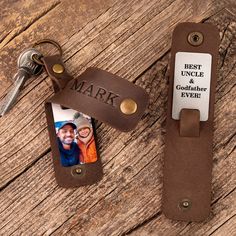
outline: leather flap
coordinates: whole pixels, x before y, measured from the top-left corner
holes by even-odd
[[[144,113],[148,103],[148,95],[145,90],[134,84],[118,76],[97,68],[89,68],[78,77],[68,82],[66,86],[47,101],[59,104],[66,107],[82,112],[96,119],[106,123],[115,128],[122,131],[129,131],[134,129]]]

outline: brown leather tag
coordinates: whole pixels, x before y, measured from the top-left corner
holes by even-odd
[[[169,218],[177,220],[190,221],[200,221],[204,220],[209,216],[211,200],[211,183],[212,161],[213,123],[214,105],[214,101],[216,81],[216,73],[218,52],[219,34],[216,27],[208,24],[194,23],[181,23],[175,29],[173,33],[171,53],[170,80],[169,86],[167,118],[165,143],[164,169],[163,210],[164,214]],[[205,66],[200,62],[198,66],[187,62],[185,67],[187,72],[183,72],[182,75],[186,75],[185,80],[190,83],[188,86],[176,86],[174,82],[175,78],[176,56],[178,52],[191,53],[191,58],[195,56],[199,52],[198,56],[209,54],[211,58],[210,83],[209,88],[201,88],[196,86],[196,82],[203,82],[206,78],[204,73],[201,69]],[[173,95],[174,89],[183,89],[182,93],[182,97],[188,97],[185,101],[186,106],[175,114],[178,118],[172,118],[174,111],[173,106],[176,99]],[[195,107],[190,104],[197,104],[204,95],[204,92],[209,92],[209,101],[199,105],[204,106],[209,106],[209,111],[206,115],[206,121],[199,121],[202,114],[201,107]],[[198,43],[199,38],[202,42]],[[184,77],[180,77],[180,82],[183,78]]]
[[[148,95],[143,89],[117,76],[97,68],[89,68],[77,78],[73,79],[66,71],[62,61],[60,55],[56,55],[42,58],[47,72],[52,79],[55,95],[45,102],[45,106],[54,167],[56,179],[58,184],[63,187],[76,187],[95,183],[101,179],[103,174],[101,160],[98,154],[98,150],[94,144],[91,150],[87,150],[88,146],[87,144],[83,146],[82,143],[88,137],[80,137],[80,132],[84,133],[83,129],[92,128],[88,121],[92,117],[104,122],[122,131],[128,131],[134,129],[143,114],[148,102]],[[68,135],[70,141],[75,139],[77,132],[79,149],[75,148],[79,154],[69,156],[68,151],[64,150],[70,146],[71,151],[77,142],[73,141],[68,146],[65,134],[69,133],[70,130],[71,136]],[[76,121],[71,114],[74,115],[79,112],[80,116]],[[96,141],[96,136],[94,126],[93,131],[95,137],[94,142]],[[83,124],[88,124],[85,128]],[[90,151],[90,156],[86,153]],[[59,116],[59,122],[56,121]]]
[[[129,131],[135,128],[138,122],[141,118],[148,104],[148,94],[141,88],[118,76],[97,68],[89,68],[77,78],[70,80],[64,88],[50,99],[50,102],[62,105],[84,113],[100,121],[102,121],[119,130],[124,131]]]
[[[52,104],[50,103],[46,103],[45,106],[46,115],[49,135],[52,152],[52,157],[54,166],[54,170],[56,179],[59,186],[67,188],[76,187],[87,185],[90,185],[95,183],[101,179],[103,174],[101,160],[99,155],[97,151],[97,161],[90,163],[77,164],[69,166],[63,166],[61,160],[61,151],[58,145],[58,136],[55,131],[55,125],[53,113]],[[94,129],[95,143],[96,141],[96,134]],[[98,147],[97,150],[98,152]]]

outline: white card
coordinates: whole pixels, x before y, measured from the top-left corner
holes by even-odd
[[[211,72],[212,56],[207,53],[199,53],[181,52],[177,52],[175,58],[175,63],[173,93],[172,114],[172,118],[179,121],[180,112],[183,108],[192,109],[198,109],[200,112],[200,121],[208,121],[209,107],[210,84],[211,78]]]

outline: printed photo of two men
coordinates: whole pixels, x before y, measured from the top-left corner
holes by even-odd
[[[91,118],[88,116],[75,110],[63,108],[59,105],[55,104],[52,104],[55,128],[56,132],[58,145],[60,153],[60,161],[63,167],[67,167],[80,164],[88,163],[92,163],[97,161],[97,156],[96,145],[94,136],[94,132]]]

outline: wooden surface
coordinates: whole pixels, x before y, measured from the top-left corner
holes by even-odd
[[[98,184],[74,189],[64,189],[57,186],[54,176],[48,135],[44,110],[44,101],[54,93],[50,79],[45,72],[37,78],[30,79],[11,112],[0,119],[1,130],[0,141],[0,235],[150,235],[166,236],[177,235],[198,235],[231,236],[236,235],[236,208],[235,175],[236,169],[235,156],[236,105],[235,101],[236,83],[236,9],[234,5],[229,5],[230,1],[210,0],[190,1],[184,0],[133,0],[127,1],[91,0],[71,1],[67,0],[15,1],[2,0],[0,4],[1,11],[0,16],[0,97],[4,97],[12,83],[10,79],[16,73],[16,60],[21,51],[29,47],[38,39],[49,38],[55,39],[62,45],[64,53],[63,58],[69,72],[75,76],[81,74],[88,66],[95,66],[112,72],[144,88],[150,95],[150,103],[145,114],[135,130],[128,133],[122,133],[98,122],[97,127],[99,149],[104,169],[104,177]],[[170,53],[171,34],[177,23],[185,21],[202,22],[214,24],[220,30],[219,67],[215,107],[214,134],[214,158],[212,192],[212,213],[208,220],[202,223],[188,223],[169,220],[162,213],[161,209],[163,153],[166,115],[168,64]],[[48,46],[44,52],[53,54],[55,50]]]

